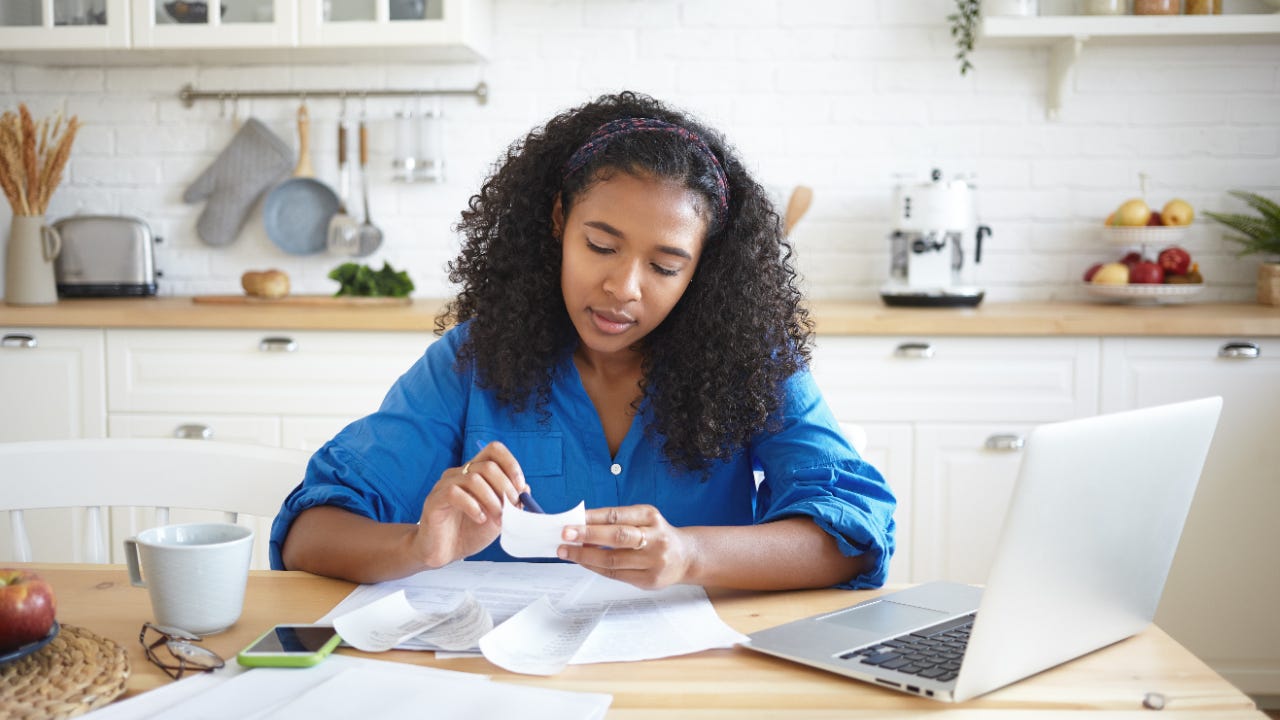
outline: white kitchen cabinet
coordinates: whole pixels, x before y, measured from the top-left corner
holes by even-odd
[[[33,328],[0,328],[0,442],[49,439],[100,438],[106,435],[105,416],[104,331],[93,329]]]
[[[914,578],[980,584],[985,583],[994,555],[1021,461],[1021,446],[1032,425],[1014,424],[923,424],[916,427],[915,462],[914,543],[915,553]]]
[[[0,48],[17,49],[121,49],[130,46],[130,27],[129,0],[4,0],[0,5]]]
[[[171,59],[239,64],[258,62],[335,62],[396,60],[471,61],[482,59],[490,52],[491,0],[220,0],[221,13],[208,12],[209,3],[192,0],[5,0],[0,3],[0,58],[52,65],[108,64],[113,65],[148,65]],[[82,24],[87,18],[103,24]]]
[[[111,437],[188,437],[195,441],[247,442],[314,450],[352,420],[376,410],[389,387],[421,356],[433,336],[427,334],[306,331],[140,330],[107,330],[107,361],[110,391],[109,428]],[[110,518],[112,558],[119,563],[124,539],[156,523],[154,510],[146,508],[116,508]],[[268,540],[272,518],[247,518],[242,522],[256,530],[252,567],[268,568]],[[220,513],[177,509],[170,513],[170,523],[219,521]]]
[[[1275,617],[1276,598],[1280,596],[1280,565],[1273,556],[1280,545],[1280,523],[1275,522],[1280,493],[1280,338],[1109,338],[1103,340],[1102,411],[1110,412],[1221,394],[1223,411],[1156,619],[1159,625],[1247,693],[1280,695],[1280,624]]]
[[[1097,338],[895,337],[819,337],[813,361],[813,374],[838,420],[866,427],[870,443],[867,457],[885,476],[901,501],[896,516],[899,549],[892,566],[890,580],[921,582],[940,579],[983,583],[1019,464],[1019,440],[1031,425],[1096,414],[1099,382],[1099,342]]]
[[[487,55],[489,50],[490,3],[471,0],[300,0],[299,31],[299,44],[304,47],[433,46],[466,48],[480,56]]]
[[[203,9],[213,4],[180,0],[131,0],[133,39],[131,45],[136,48],[213,48],[292,47],[298,43],[298,0],[220,0],[223,10],[220,15]]]
[[[102,330],[49,328],[0,328],[0,442],[104,437],[106,433],[105,416],[104,339]],[[77,546],[72,536],[80,530],[80,519],[67,510],[35,510],[25,513],[29,536],[34,546],[49,549],[71,559]],[[10,557],[10,530],[8,513],[0,513],[0,558]],[[65,532],[70,526],[74,533]]]

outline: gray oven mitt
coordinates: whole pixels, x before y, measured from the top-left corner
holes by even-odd
[[[187,188],[183,196],[185,202],[192,203],[209,198],[197,222],[197,234],[209,246],[225,246],[234,241],[245,223],[253,205],[266,190],[287,175],[295,162],[292,149],[261,122],[251,117],[240,129],[211,165]]]

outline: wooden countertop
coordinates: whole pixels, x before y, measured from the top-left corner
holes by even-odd
[[[986,303],[975,309],[929,309],[889,308],[878,302],[817,301],[810,304],[818,333],[830,335],[937,335],[1010,336],[1060,335],[1097,336],[1224,336],[1243,337],[1280,336],[1280,307],[1251,304],[1197,304],[1146,306],[1081,303]],[[443,299],[417,299],[410,305],[386,307],[339,306],[323,307],[259,304],[245,306],[197,304],[188,297],[161,297],[157,298],[65,299],[51,306],[0,306],[0,327],[71,327],[331,330],[431,332]]]

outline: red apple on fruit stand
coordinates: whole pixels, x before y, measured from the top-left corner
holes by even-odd
[[[1164,282],[1164,271],[1159,264],[1148,261],[1142,261],[1131,266],[1130,273],[1129,282],[1133,284],[1159,284]]]
[[[1102,267],[1103,263],[1095,263],[1086,270],[1083,276],[1083,280],[1086,282],[1090,282],[1099,269]]]
[[[1138,251],[1130,251],[1124,255],[1120,262],[1132,268],[1136,264],[1144,260],[1143,256]]]
[[[1187,273],[1190,265],[1190,257],[1188,251],[1176,246],[1170,246],[1161,251],[1158,256],[1158,262],[1167,275],[1181,275]]]
[[[0,652],[8,651],[42,638],[48,633],[54,622],[56,610],[55,598],[51,586],[34,572],[18,569],[0,569]]]

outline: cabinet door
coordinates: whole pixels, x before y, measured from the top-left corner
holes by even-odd
[[[128,47],[130,38],[129,0],[4,0],[0,5],[0,48],[7,50],[84,49],[107,49]]]
[[[1280,524],[1275,521],[1280,502],[1280,339],[1226,339],[1172,338],[1118,339],[1103,340],[1103,410],[1115,411],[1216,395],[1223,396],[1223,410],[1155,621],[1248,693],[1280,694],[1280,624],[1275,617],[1276,598],[1280,596],[1280,565],[1273,553],[1280,545]]]
[[[837,417],[854,421],[935,421],[939,422],[998,421],[1046,422],[1094,414],[1097,406],[1098,368],[1098,341],[1093,338],[978,338],[834,337],[819,337],[813,359],[813,374]]]
[[[222,7],[221,13],[208,12],[214,3],[165,0],[132,0],[133,46],[139,48],[207,48],[236,47],[287,48],[297,45],[297,0],[218,0]]]
[[[979,584],[984,583],[991,565],[1020,464],[1022,440],[1033,426],[1020,424],[996,425],[926,425],[916,427],[913,571],[912,580],[916,582],[943,580]]]
[[[489,19],[489,0],[300,0],[299,28],[301,46],[350,47],[384,47],[401,46],[454,48],[461,54],[451,59],[476,59],[488,53]]]
[[[882,424],[859,425],[866,432],[867,442],[863,458],[879,470],[896,496],[898,504],[895,514],[896,536],[896,548],[886,583],[905,583],[911,581],[913,561],[912,542],[912,430],[909,424]]]
[[[104,342],[102,331],[85,329],[0,328],[0,442],[81,438],[100,438],[105,436]]]

